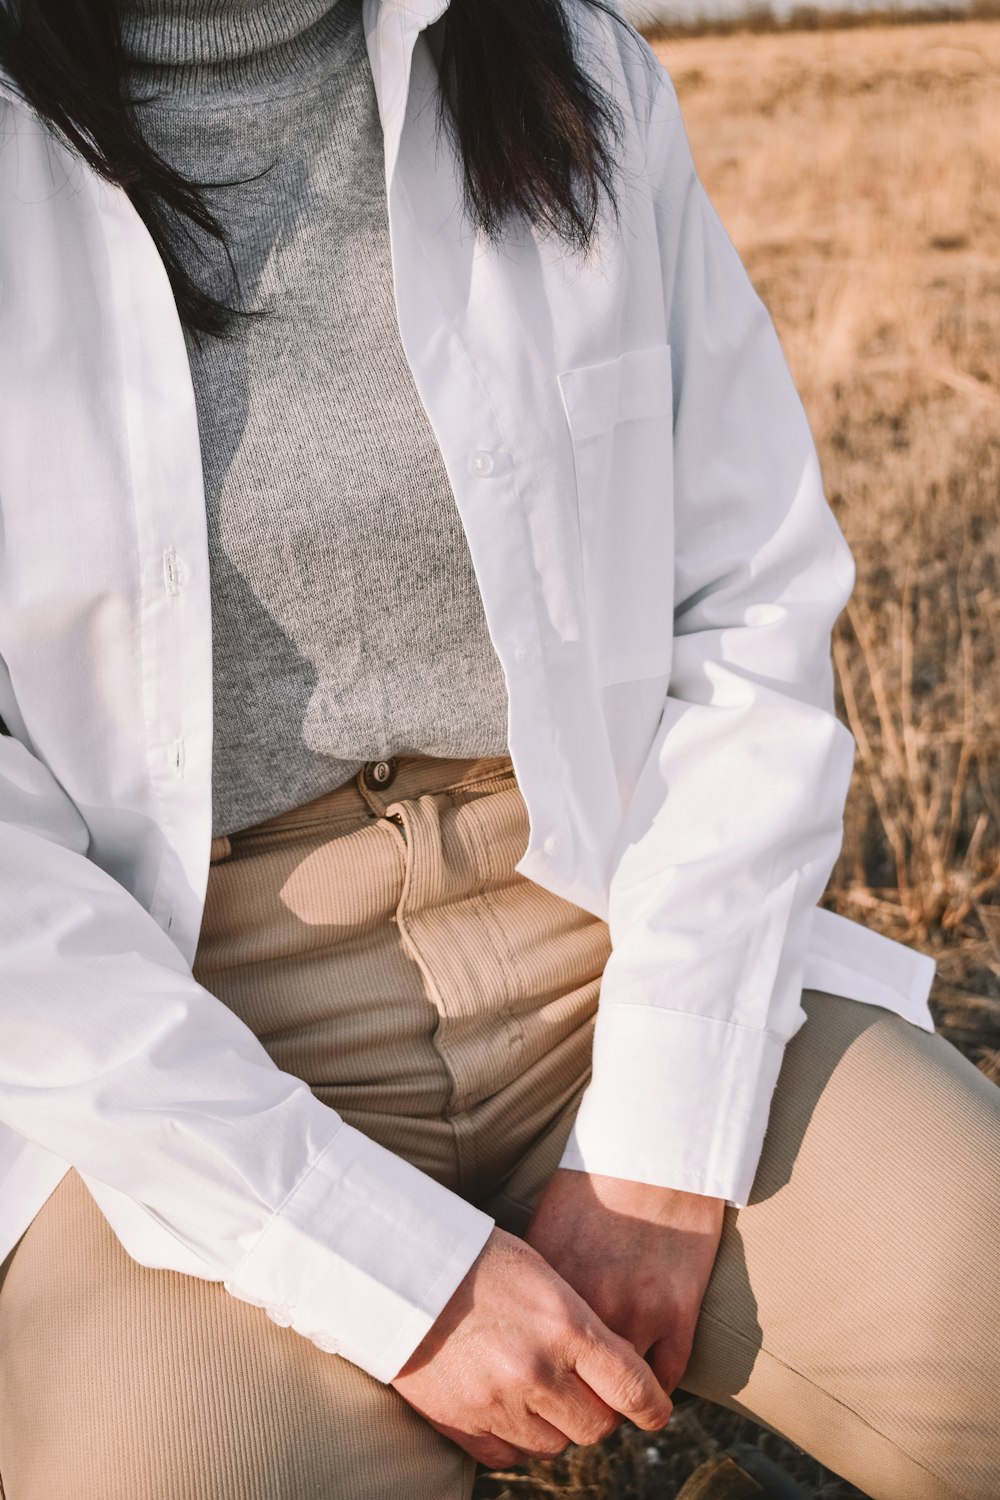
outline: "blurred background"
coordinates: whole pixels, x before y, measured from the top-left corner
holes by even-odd
[[[624,0],[623,8],[633,24],[651,36],[659,25],[668,28],[688,25],[701,26],[715,22],[745,23],[749,17],[772,19],[780,24],[787,24],[794,16],[801,20],[815,13],[823,17],[866,18],[870,23],[875,7],[864,0],[674,0]],[[945,19],[995,16],[998,8],[994,0],[986,0],[985,6],[977,0],[879,0],[878,12],[895,16],[902,12],[910,19]]]
[[[858,586],[833,643],[841,711],[859,746],[842,853],[825,904],[937,957],[933,1004],[939,1029],[990,1077],[1000,1080],[1000,3],[900,6],[889,12],[822,3],[795,9],[785,0],[747,10],[736,0],[684,0],[682,4],[625,4],[675,81],[700,175],[777,326],[819,446],[827,492],[858,563]],[[815,1500],[850,1500],[859,1493],[774,1436],[699,1400],[678,1405],[670,1429],[656,1441],[626,1428],[603,1449],[571,1452],[555,1465],[481,1481],[481,1500],[672,1500],[700,1462],[735,1440],[776,1457]]]

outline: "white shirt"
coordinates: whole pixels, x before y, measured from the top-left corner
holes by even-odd
[[[364,26],[383,130],[396,307],[404,349],[444,458],[509,691],[509,748],[531,823],[519,873],[609,921],[612,946],[600,997],[592,1078],[562,1165],[748,1201],[784,1046],[801,1024],[804,985],[884,1006],[929,1030],[930,960],[816,907],[838,853],[854,744],[834,714],[829,632],[853,585],[853,561],[823,496],[817,455],[774,330],[696,176],[671,81],[640,35],[581,5],[574,13],[588,58],[623,108],[619,231],[605,213],[599,247],[587,262],[556,238],[521,229],[495,251],[459,216],[459,163],[434,134],[434,62],[423,31],[448,0],[364,0]],[[246,1024],[191,977],[209,867],[212,700],[210,596],[200,450],[186,347],[163,264],[131,202],[52,138],[9,91],[0,105],[0,712],[9,732],[0,749],[0,1260],[73,1164],[127,1250],[138,1262],[208,1278],[385,1381],[397,1373],[460,1281],[493,1227],[490,1218],[351,1127],[272,1060]]]

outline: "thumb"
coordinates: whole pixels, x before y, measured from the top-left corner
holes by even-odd
[[[672,1411],[672,1402],[650,1366],[626,1340],[613,1333],[600,1323],[590,1328],[590,1336],[579,1352],[575,1365],[576,1372],[609,1407],[644,1430],[658,1430],[667,1425]]]

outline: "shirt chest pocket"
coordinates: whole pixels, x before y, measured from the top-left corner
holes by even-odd
[[[601,684],[668,674],[671,660],[673,607],[673,490],[672,383],[669,345],[661,344],[625,351],[613,358],[556,373],[571,435],[587,624]]]

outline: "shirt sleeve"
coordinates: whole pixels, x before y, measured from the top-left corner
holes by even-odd
[[[44,765],[16,739],[0,734],[0,1119],[17,1132],[133,1201],[204,1263],[208,1277],[330,1351],[337,1351],[383,1382],[392,1378],[415,1349],[485,1244],[494,1220],[355,1129],[313,1095],[304,1081],[277,1068],[251,1029],[195,979],[180,953],[141,904],[87,856],[88,832],[80,813]]]
[[[830,632],[854,585],[854,562],[826,501],[814,442],[773,326],[698,178],[672,84],[659,63],[661,77],[649,124],[647,156],[668,318],[673,386],[674,632],[672,668],[662,718],[624,815],[608,890],[611,954],[604,974],[595,1033],[593,1075],[560,1165],[720,1197],[742,1207],[749,1199],[785,1045],[806,1018],[800,1002],[810,926],[838,854],[854,752],[853,739],[835,717]]]

